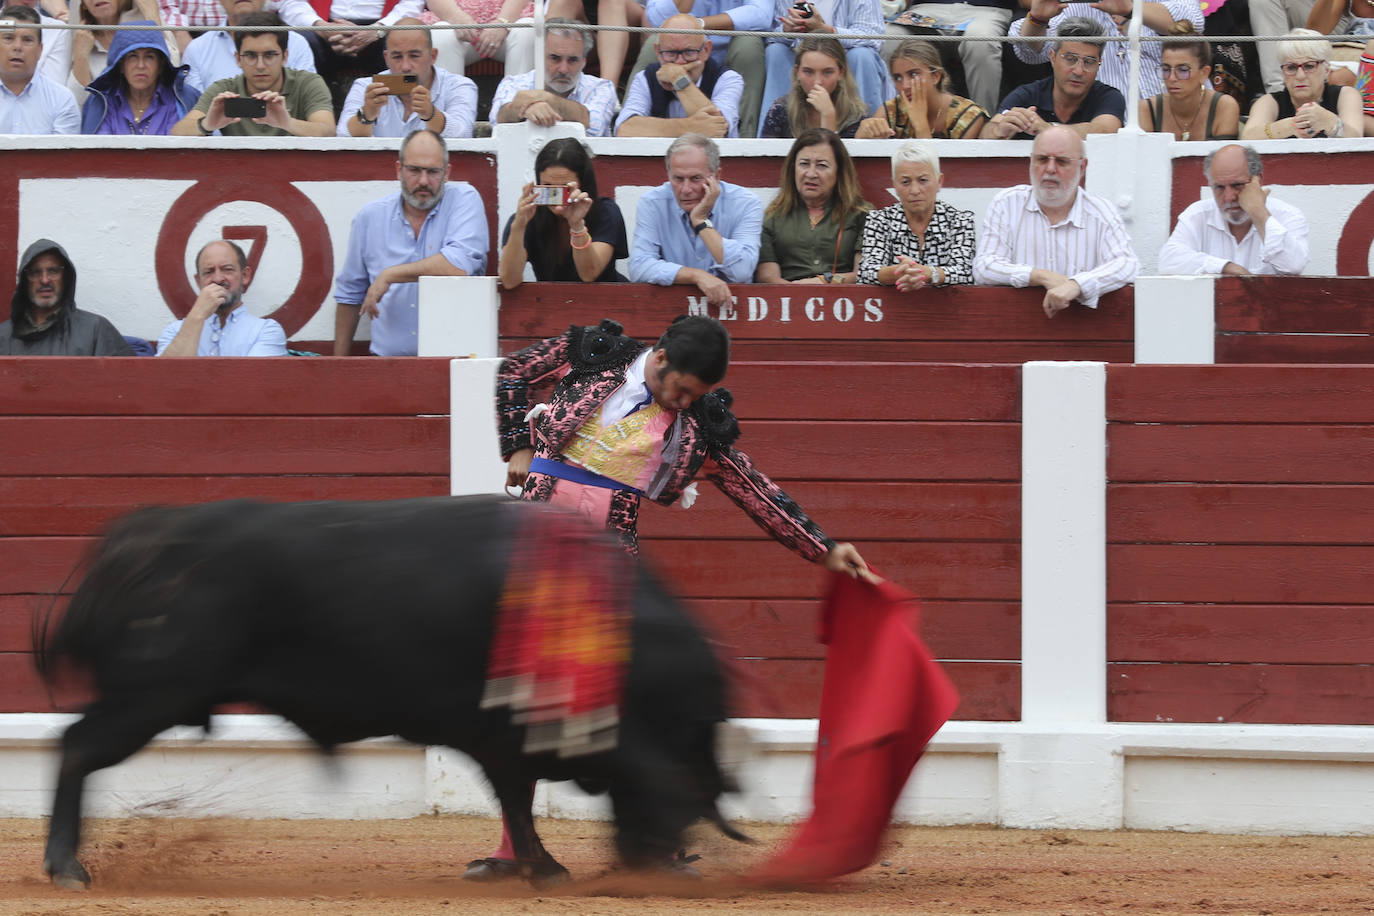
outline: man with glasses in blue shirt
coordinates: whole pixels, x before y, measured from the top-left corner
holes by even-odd
[[[485,274],[489,239],[485,209],[478,192],[465,182],[447,183],[448,152],[443,138],[430,130],[412,132],[402,141],[397,167],[400,192],[369,203],[356,216],[351,227],[347,255],[335,282],[336,318],[333,355],[348,356],[362,315],[371,317],[370,353],[381,356],[415,356],[418,351],[418,279],[422,276],[476,276]]]
[[[1091,19],[1069,17],[1059,21],[1056,40],[1049,55],[1052,67],[1052,76],[1016,88],[1002,101],[999,112],[986,124],[981,134],[983,139],[1030,139],[1039,135],[1051,124],[1066,124],[1082,137],[1090,133],[1114,133],[1122,127],[1125,115],[1125,98],[1118,90],[1096,79],[1104,51],[1103,45],[1075,39],[1101,37],[1104,33],[1102,26]]]
[[[616,126],[616,136],[680,137],[689,132],[711,137],[739,137],[739,107],[745,81],[740,74],[726,67],[712,57],[713,42],[700,33],[697,17],[681,14],[663,21],[663,28],[697,30],[693,33],[662,33],[656,36],[657,62],[632,76]]]
[[[163,331],[158,340],[157,355],[171,357],[217,356],[287,356],[285,332],[277,321],[256,316],[242,307],[242,297],[251,282],[253,273],[242,248],[230,241],[216,240],[204,245],[197,255],[195,281],[201,290],[185,319],[172,322]]]

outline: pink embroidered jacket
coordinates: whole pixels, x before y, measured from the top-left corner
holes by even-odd
[[[571,327],[566,334],[534,344],[503,360],[498,372],[496,396],[502,458],[508,459],[517,450],[534,447],[537,456],[558,461],[565,445],[623,383],[626,370],[645,346],[621,335],[618,324],[604,320],[599,327]],[[747,455],[732,446],[739,429],[729,409],[730,394],[719,388],[680,414],[665,436],[663,468],[643,493],[664,506],[675,502],[700,471],[769,534],[805,559],[817,562],[835,544],[777,484],[755,468]],[[637,521],[639,494],[629,489],[614,492],[607,524],[631,553],[638,552]],[[530,388],[558,378],[546,411],[534,421],[534,437],[525,418],[530,408]],[[552,494],[555,478],[532,472],[525,485],[524,498],[546,501]]]

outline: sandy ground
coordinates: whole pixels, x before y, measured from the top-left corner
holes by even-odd
[[[54,890],[40,872],[43,820],[0,820],[0,913],[7,914],[369,914],[659,914],[719,911],[735,916],[758,914],[1150,913],[1343,914],[1374,913],[1374,837],[1252,837],[1140,832],[1020,831],[985,828],[903,828],[892,831],[880,864],[820,891],[768,892],[745,888],[731,881],[783,840],[787,827],[743,824],[761,843],[744,847],[699,826],[691,837],[692,850],[703,854],[701,881],[650,879],[609,870],[609,824],[547,820],[540,825],[548,847],[573,872],[574,880],[553,892],[538,892],[524,885],[476,886],[459,881],[464,861],[488,850],[497,836],[497,822],[478,818],[425,817],[399,821],[260,821],[156,818],[89,821],[83,857],[96,882],[87,893]]]

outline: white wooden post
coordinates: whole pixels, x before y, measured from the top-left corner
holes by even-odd
[[[1214,294],[1215,278],[1211,276],[1157,276],[1136,278],[1134,306],[1135,326],[1134,361],[1138,363],[1210,364],[1215,363],[1215,309]]]

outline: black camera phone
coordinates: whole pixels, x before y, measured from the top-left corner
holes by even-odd
[[[248,97],[235,97],[226,99],[224,103],[224,116],[231,118],[265,118],[267,105],[265,100]]]

